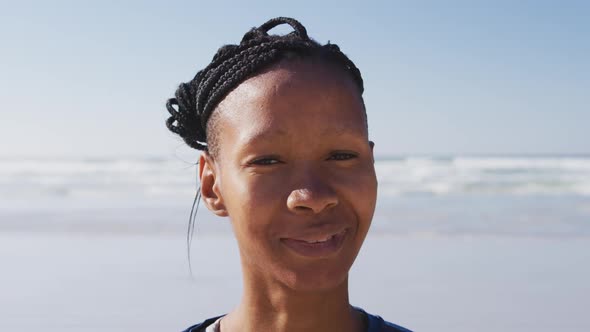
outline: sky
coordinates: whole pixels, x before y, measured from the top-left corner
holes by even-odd
[[[590,2],[580,1],[242,1],[58,1],[1,1],[0,6],[0,111],[0,157],[82,157],[141,156],[167,157],[188,151],[181,140],[166,129],[165,101],[172,96],[179,83],[188,81],[209,62],[218,47],[228,43],[237,43],[248,29],[276,16],[293,16],[305,25],[311,37],[322,43],[335,42],[355,63],[363,74],[371,140],[376,141],[376,155],[441,155],[590,154]]]

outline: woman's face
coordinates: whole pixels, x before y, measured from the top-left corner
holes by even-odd
[[[280,63],[241,84],[220,103],[216,111],[216,122],[218,154],[213,157],[203,156],[201,160],[201,179],[203,199],[208,207],[217,214],[230,217],[239,248],[245,277],[255,281],[279,283],[295,290],[304,291],[328,290],[343,284],[367,234],[375,208],[377,185],[373,162],[372,143],[369,143],[363,104],[355,82],[341,69],[325,63],[308,59]]]

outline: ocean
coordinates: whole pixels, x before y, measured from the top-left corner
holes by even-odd
[[[588,237],[590,232],[590,157],[398,157],[378,159],[375,164],[379,183],[378,205],[374,220],[375,228],[384,233],[481,234],[528,236]],[[152,158],[118,159],[18,159],[0,158],[0,230],[47,231],[80,231],[183,232],[197,187],[195,163],[175,159]],[[204,208],[199,213],[200,219],[209,221],[213,218]],[[209,222],[201,221],[206,231]],[[23,217],[29,222],[20,222]]]
[[[351,303],[416,331],[590,331],[587,310],[590,300],[590,156],[453,156],[447,157],[401,156],[375,160],[380,190],[372,228],[350,275]],[[239,257],[228,220],[215,217],[202,207],[198,212],[191,253],[192,275],[188,269],[186,237],[188,219],[197,184],[195,163],[177,158],[1,158],[0,171],[0,331],[178,331],[209,316],[225,313],[237,303],[241,290]]]

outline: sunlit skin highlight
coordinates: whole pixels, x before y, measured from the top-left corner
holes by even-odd
[[[243,82],[227,95],[215,110],[218,151],[214,156],[204,152],[200,158],[199,171],[203,201],[210,210],[220,216],[229,216],[238,244],[242,266],[244,290],[240,305],[221,320],[221,332],[244,331],[364,331],[362,316],[350,306],[348,296],[348,273],[368,232],[375,207],[377,184],[374,168],[373,145],[368,138],[363,102],[354,81],[340,68],[312,58],[281,62]],[[328,240],[332,245],[322,252],[304,243],[338,238],[342,241]],[[300,244],[304,250],[298,251]]]

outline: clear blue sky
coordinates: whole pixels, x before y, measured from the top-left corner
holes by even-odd
[[[238,42],[245,31],[275,16],[291,16],[300,20],[317,41],[337,43],[352,58],[364,75],[371,136],[377,143],[377,154],[501,154],[590,153],[590,1],[313,1],[192,1],[4,1],[0,6],[0,98],[2,113],[0,124],[0,156],[85,156],[90,157],[131,155],[171,156],[184,144],[165,128],[165,100],[172,96],[177,84],[190,79],[206,64],[221,44]]]

